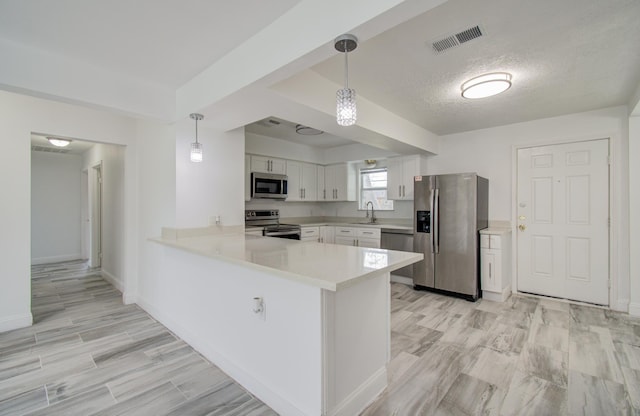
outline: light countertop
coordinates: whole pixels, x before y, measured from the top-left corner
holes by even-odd
[[[497,227],[493,226],[482,230],[480,230],[480,234],[501,235],[510,234],[511,232],[511,228],[503,227]]]
[[[422,260],[423,254],[380,249],[308,242],[268,237],[254,236],[237,233],[217,234],[180,238],[153,238],[152,241],[203,256],[230,262],[279,275],[292,280],[333,291],[350,286],[380,273],[389,272]]]

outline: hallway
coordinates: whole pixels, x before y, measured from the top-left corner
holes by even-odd
[[[0,415],[184,415],[188,414],[243,415],[274,415],[272,411],[137,306],[122,304],[121,294],[102,278],[98,272],[87,267],[84,261],[32,266],[32,310],[35,324],[31,327],[0,334]]]

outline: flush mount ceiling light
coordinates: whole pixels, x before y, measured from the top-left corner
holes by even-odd
[[[320,130],[310,127],[299,124],[298,123],[295,130],[297,134],[311,136],[319,135],[325,133],[321,130]]]
[[[71,140],[58,138],[52,137],[46,137],[50,144],[51,144],[58,147],[64,147],[68,146],[71,142]]]
[[[344,53],[345,59],[345,87],[337,91],[336,95],[337,101],[337,123],[341,126],[350,126],[355,124],[357,116],[356,105],[356,90],[348,88],[348,53],[356,49],[357,45],[357,39],[354,35],[348,34],[344,34],[335,39],[334,46],[337,51]]]
[[[203,119],[205,117],[201,114],[194,113],[190,114],[190,118],[195,120],[195,142],[191,143],[190,152],[190,158],[191,162],[202,162],[203,158],[202,144],[198,142],[198,121]]]
[[[496,72],[482,75],[471,79],[465,82],[461,85],[462,97],[469,99],[475,99],[489,97],[503,92],[511,87],[511,74],[504,72]]]

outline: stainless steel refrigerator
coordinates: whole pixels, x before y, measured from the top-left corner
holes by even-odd
[[[414,252],[424,253],[424,260],[414,265],[414,288],[419,289],[433,289],[453,293],[474,301],[480,296],[479,230],[488,227],[488,180],[473,173],[429,176],[415,176],[414,181]]]

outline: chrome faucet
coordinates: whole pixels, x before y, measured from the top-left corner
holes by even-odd
[[[370,203],[371,205],[371,212],[370,223],[375,223],[376,220],[374,208],[372,201],[368,201],[366,204],[366,218],[369,218],[369,211],[368,209]]]

